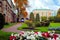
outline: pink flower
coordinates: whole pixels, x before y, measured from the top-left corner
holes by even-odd
[[[56,40],[58,36],[57,34],[53,34],[53,38]]]
[[[33,33],[36,34],[38,34],[38,32]]]
[[[43,33],[42,34],[43,37],[48,37],[46,38],[50,37],[50,34],[47,32]]]

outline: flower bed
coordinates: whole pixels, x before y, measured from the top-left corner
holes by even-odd
[[[42,32],[38,32],[30,31],[19,31],[21,32],[17,34],[13,34],[13,32],[10,37],[10,40],[14,39],[15,40],[60,40],[60,34],[56,34],[55,31]]]

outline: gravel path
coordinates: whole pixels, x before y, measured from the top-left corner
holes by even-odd
[[[18,24],[11,26],[13,27],[7,28],[3,28],[2,31],[9,32],[17,32],[18,33],[22,30],[17,30],[17,28],[21,26],[21,23],[18,23]]]

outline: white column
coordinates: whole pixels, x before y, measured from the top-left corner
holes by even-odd
[[[48,13],[46,11],[47,19],[48,21]]]

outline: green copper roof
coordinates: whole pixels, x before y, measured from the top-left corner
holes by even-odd
[[[51,10],[49,9],[35,9],[32,11],[39,10]],[[52,9],[51,11],[53,11]]]

